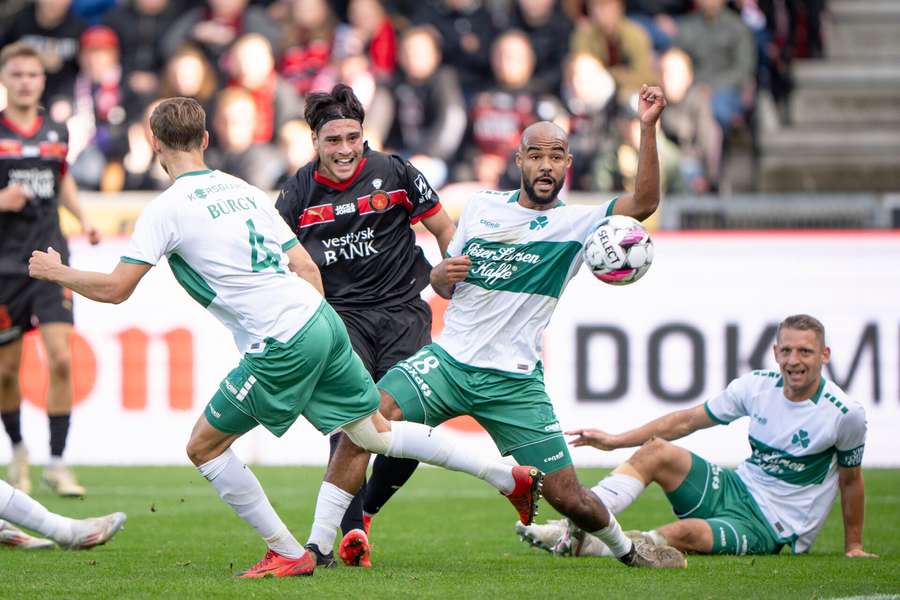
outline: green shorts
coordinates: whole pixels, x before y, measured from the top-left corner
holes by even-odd
[[[686,478],[678,488],[666,494],[675,514],[679,519],[696,518],[705,520],[712,529],[713,537],[712,554],[744,555],[749,554],[778,554],[785,542],[777,537],[744,484],[733,470],[717,466],[692,453],[692,466]]]
[[[542,370],[540,366],[530,375],[522,376],[464,365],[451,357],[437,344],[432,343],[424,347],[416,354],[392,367],[378,383],[378,387],[392,396],[407,420],[436,426],[453,417],[464,415],[472,416],[488,432],[503,455],[512,455],[520,464],[536,466],[547,474],[573,464],[559,424],[544,386]]]
[[[323,302],[310,320],[286,343],[268,339],[265,349],[257,354],[246,353],[237,367],[228,374],[205,409],[205,415],[211,425],[222,432],[243,434],[260,424],[277,436],[283,435],[301,414],[322,433],[329,433],[348,423],[372,413],[379,408],[380,395],[372,379],[359,358],[352,350],[346,330],[340,318],[328,304]]]

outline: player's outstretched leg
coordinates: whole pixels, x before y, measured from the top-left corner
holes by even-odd
[[[544,493],[548,502],[569,519],[571,532],[590,532],[606,545],[615,557],[625,564],[631,566],[664,568],[681,567],[686,565],[683,558],[677,550],[641,543],[635,543],[625,536],[614,515],[608,511],[599,498],[581,485],[576,478],[574,468],[570,465],[546,475]]]
[[[316,562],[313,554],[305,550],[293,536],[272,507],[255,475],[233,452],[229,446],[242,434],[230,434],[222,432],[210,425],[205,414],[198,419],[187,447],[188,456],[202,474],[213,486],[224,501],[263,538],[268,547],[266,554],[258,563],[237,576],[242,578],[281,577],[313,574]]]
[[[432,428],[417,423],[389,422],[378,412],[343,426],[344,431],[347,435],[342,441],[330,465],[318,497],[314,521],[309,540],[325,553],[330,552],[338,523],[361,483],[369,458],[369,452],[404,458],[410,458],[452,470],[468,473],[486,481],[495,487],[513,503],[521,521],[530,523],[536,513],[537,503],[540,497],[543,475],[538,469],[531,467],[512,467],[504,463],[485,459],[472,452],[467,451]]]
[[[25,528],[36,531],[57,543],[61,547],[68,549],[86,549],[106,543],[124,525],[126,518],[125,513],[115,513],[101,517],[85,519],[72,519],[51,512],[38,502],[20,490],[16,490],[6,482],[0,481],[0,518]],[[7,523],[0,531],[1,539],[5,530],[10,527]],[[12,528],[7,531],[12,537],[18,529]]]
[[[36,537],[30,535],[6,521],[0,520],[0,546],[5,546],[22,549],[30,550],[47,549],[54,548],[55,544],[52,540]]]

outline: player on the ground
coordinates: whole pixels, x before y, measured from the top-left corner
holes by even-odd
[[[344,321],[354,350],[376,382],[395,364],[431,341],[431,309],[419,294],[429,283],[430,266],[417,244],[412,225],[421,221],[437,240],[442,257],[456,229],[424,176],[406,160],[370,149],[363,136],[364,109],[350,87],[340,83],[330,92],[316,92],[306,97],[305,118],[310,127],[317,158],[298,171],[284,186],[275,205],[320,269],[326,299]],[[366,536],[372,516],[409,479],[416,467],[417,461],[379,456],[375,459],[371,480],[364,485],[348,509],[340,526],[344,533],[361,528]],[[334,565],[333,557],[318,555],[319,565]],[[341,433],[330,437],[332,455]],[[368,556],[357,556],[353,558],[368,567]]]
[[[643,445],[635,454],[592,489],[614,514],[626,509],[652,481],[662,486],[679,520],[638,535],[654,543],[669,544],[686,552],[709,554],[776,554],[787,544],[795,554],[808,551],[829,513],[836,494],[840,489],[845,538],[845,554],[849,557],[875,556],[863,550],[864,487],[861,467],[867,426],[862,406],[849,399],[835,383],[822,377],[822,368],[830,356],[821,322],[807,315],[792,315],[780,322],[773,352],[780,371],[756,370],[731,382],[724,391],[704,404],[674,412],[625,433],[615,436],[592,428],[567,432],[577,437],[571,442],[576,446],[592,446],[605,450]],[[723,468],[668,442],[699,430],[745,417],[750,417],[749,442],[753,454],[735,470]],[[516,526],[526,541],[557,553],[571,555],[610,555],[606,544],[565,522],[553,522],[544,525]]]
[[[622,214],[642,219],[654,213],[659,201],[659,171],[654,128],[666,102],[661,88],[643,86],[640,96],[642,135],[638,181],[635,192],[597,206],[564,206],[557,198],[572,160],[565,132],[551,122],[539,122],[524,130],[515,162],[522,172],[519,191],[479,193],[468,202],[448,251],[449,256],[432,270],[431,281],[435,291],[451,300],[445,315],[445,326],[440,338],[388,371],[378,384],[382,392],[382,412],[389,417],[437,425],[457,415],[471,415],[486,429],[504,455],[513,455],[520,464],[535,464],[547,472],[544,482],[545,497],[555,508],[585,529],[599,535],[625,564],[648,566],[684,566],[684,557],[673,548],[631,543],[597,497],[579,484],[560,428],[544,386],[540,352],[540,339],[563,290],[583,261],[583,244],[594,227],[607,215]],[[342,443],[332,463],[344,460]]]
[[[314,544],[326,554],[331,551],[337,526],[364,477],[370,454],[357,446],[379,454],[419,460],[474,475],[490,483],[510,499],[524,523],[532,521],[543,475],[535,467],[512,467],[471,454],[432,429],[416,423],[390,423],[378,412],[379,394],[371,377],[353,351],[343,323],[323,298],[319,270],[262,191],[235,177],[206,168],[202,158],[208,142],[203,109],[194,99],[174,98],[162,101],[151,115],[152,146],[174,184],[149,204],[138,219],[128,251],[111,274],[82,271],[61,264],[59,253],[34,251],[30,263],[31,276],[61,284],[89,298],[114,304],[126,300],[149,269],[165,256],[174,275],[188,293],[229,328],[242,355],[239,365],[226,376],[196,423],[187,446],[188,456],[225,502],[261,535],[268,547],[265,557],[240,577],[311,575],[317,563],[313,554],[300,545],[275,512],[254,475],[229,448],[234,441],[260,424],[279,437],[302,415],[324,434],[343,428],[346,445],[356,451],[353,463],[329,468],[319,493],[309,544]]]
[[[4,481],[0,480],[0,545],[24,549],[48,549],[57,544],[65,549],[85,549],[104,544],[123,526],[126,520],[126,514],[119,512],[101,517],[84,519],[72,519],[49,511],[41,504],[22,491],[15,488]],[[34,537],[20,530],[16,525],[36,531],[50,539]]]
[[[81,496],[86,492],[63,462],[72,408],[71,358],[70,347],[73,318],[71,297],[58,285],[30,279],[27,274],[27,263],[32,249],[52,245],[60,251],[64,262],[68,261],[67,243],[60,230],[58,208],[61,203],[77,218],[92,244],[99,241],[98,234],[81,211],[74,179],[67,172],[66,158],[68,137],[66,126],[52,121],[38,105],[45,86],[45,72],[38,51],[18,41],[0,50],[0,80],[7,90],[7,107],[0,114],[0,416],[13,448],[7,475],[8,482],[27,493],[31,490],[27,450],[22,438],[20,416],[21,397],[18,379],[25,333],[37,326],[44,342],[49,370],[47,409],[49,424],[50,459],[42,480],[61,496]]]

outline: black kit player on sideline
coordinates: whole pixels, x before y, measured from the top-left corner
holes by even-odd
[[[395,363],[410,356],[431,339],[431,309],[419,294],[429,283],[430,266],[417,244],[412,226],[420,221],[436,238],[443,256],[456,228],[441,206],[438,197],[422,174],[406,160],[370,149],[363,135],[364,109],[350,87],[339,83],[329,92],[316,92],[307,97],[305,115],[318,156],[287,181],[276,202],[277,208],[321,270],[326,299],[344,320],[354,349],[376,381]],[[377,456],[371,480],[360,490],[340,524],[344,533],[363,528],[367,535],[371,517],[410,478],[418,463],[413,460]],[[320,565],[334,565],[333,557],[318,554]],[[331,436],[332,455],[342,433]],[[359,565],[368,566],[368,554],[356,558]]]
[[[68,262],[68,247],[60,229],[58,206],[62,204],[79,220],[91,243],[96,244],[100,237],[82,213],[74,180],[67,170],[68,133],[65,125],[52,121],[39,106],[46,80],[44,67],[36,49],[18,41],[0,50],[0,81],[7,90],[7,108],[0,113],[0,417],[14,447],[6,478],[15,487],[30,493],[27,450],[22,440],[20,420],[21,397],[18,378],[25,332],[38,327],[45,345],[49,368],[47,411],[49,420],[50,460],[43,474],[44,483],[62,496],[83,496],[85,491],[62,461],[68,433],[73,400],[72,395],[70,342],[73,322],[72,301],[61,286],[28,278],[28,261],[33,250],[54,247]]]

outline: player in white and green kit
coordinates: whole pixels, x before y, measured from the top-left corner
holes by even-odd
[[[195,100],[174,97],[160,103],[151,116],[152,145],[174,185],[149,204],[139,218],[128,251],[112,273],[85,272],[64,266],[55,250],[33,252],[28,271],[32,277],[57,282],[93,300],[116,303],[126,300],[149,269],[165,256],[180,285],[230,330],[242,355],[239,365],[228,374],[196,423],[187,447],[188,456],[225,502],[261,535],[268,547],[264,559],[240,575],[244,577],[311,575],[317,563],[312,553],[301,546],[275,512],[254,475],[229,449],[236,439],[259,424],[280,437],[301,414],[324,434],[341,428],[346,434],[350,463],[330,466],[318,496],[314,522],[308,543],[328,554],[342,515],[362,483],[369,452],[417,460],[472,474],[492,484],[514,504],[521,519],[531,522],[540,493],[541,473],[531,466],[510,466],[467,452],[428,427],[414,423],[389,423],[378,411],[380,397],[374,383],[352,348],[344,324],[323,298],[319,270],[263,192],[237,178],[205,167],[202,156],[208,142],[203,109]]]
[[[633,544],[597,498],[578,483],[562,433],[543,382],[540,340],[564,289],[583,262],[583,245],[589,234],[606,215],[621,214],[643,219],[654,213],[659,201],[659,171],[654,128],[666,102],[661,89],[644,86],[639,94],[642,132],[636,192],[595,206],[564,205],[557,197],[572,159],[566,134],[551,122],[538,122],[524,130],[515,161],[521,172],[521,189],[510,192],[481,192],[468,201],[448,250],[449,257],[432,270],[432,285],[439,294],[450,299],[441,336],[409,359],[400,362],[379,381],[382,397],[382,411],[386,416],[436,425],[458,415],[471,415],[487,430],[503,455],[512,455],[520,464],[535,464],[545,471],[544,496],[554,507],[585,529],[602,537],[626,565],[682,567],[685,559],[673,548],[648,548]]]
[[[864,491],[861,467],[866,434],[865,411],[833,382],[822,377],[822,367],[830,357],[821,322],[807,315],[793,315],[779,325],[774,352],[780,371],[756,370],[731,382],[723,392],[695,408],[674,412],[618,436],[592,429],[573,430],[575,446],[588,445],[605,450],[644,445],[627,461],[592,489],[614,513],[626,509],[652,481],[662,486],[679,520],[641,535],[653,543],[668,543],[684,551],[709,554],[772,554],[789,545],[793,553],[808,552],[821,528],[840,489],[845,535],[845,552],[848,557],[869,556],[862,544]],[[751,419],[749,430],[750,457],[735,470],[723,468],[667,441],[685,436],[696,430],[730,422],[745,416]],[[610,554],[600,541],[562,522],[517,528],[526,540],[559,553],[579,556]]]

